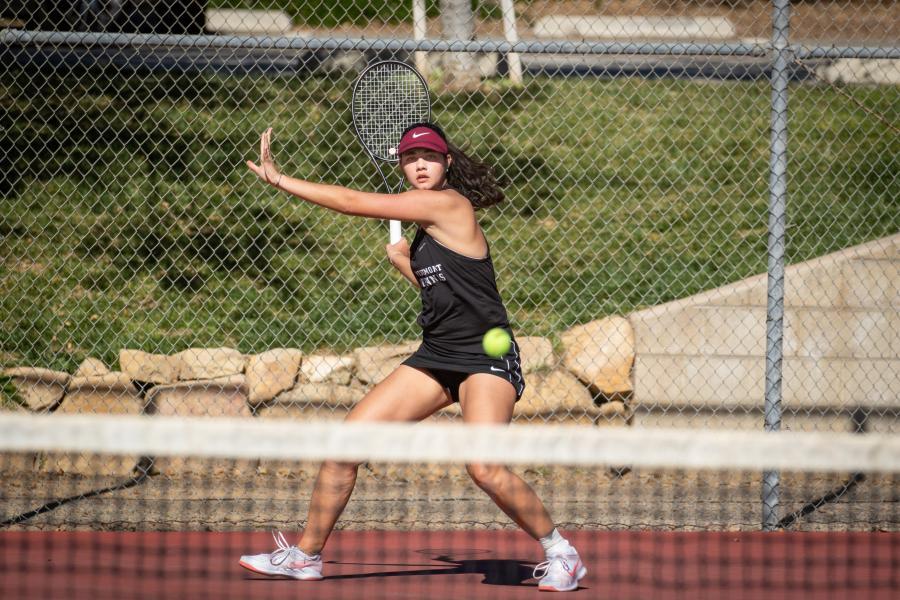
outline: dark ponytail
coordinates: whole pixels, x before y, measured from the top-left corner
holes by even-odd
[[[405,130],[404,134],[415,127],[426,127],[436,132],[447,144],[452,161],[447,173],[446,179],[448,186],[454,189],[469,200],[475,209],[483,208],[497,204],[504,200],[504,194],[493,173],[491,166],[468,155],[461,149],[448,141],[446,135],[440,127],[432,123],[423,122],[411,125]]]

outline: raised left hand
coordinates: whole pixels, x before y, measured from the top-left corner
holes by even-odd
[[[260,165],[257,165],[250,160],[246,161],[248,168],[256,174],[262,180],[271,185],[278,186],[281,180],[282,174],[278,169],[275,163],[271,150],[271,139],[272,129],[271,127],[262,133],[260,140]]]

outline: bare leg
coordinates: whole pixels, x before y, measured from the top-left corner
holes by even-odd
[[[423,372],[402,364],[390,375],[369,392],[348,414],[346,421],[420,421],[451,402],[444,390],[433,378]],[[320,468],[311,498],[306,526],[297,546],[307,554],[317,554],[321,551],[350,497],[357,478],[358,463],[325,461]]]
[[[505,466],[474,463],[467,465],[467,469],[474,482],[491,497],[498,507],[527,533],[537,540],[552,533],[554,525],[548,512],[537,495],[529,485]],[[490,374],[475,374],[468,377],[459,389],[464,421],[468,423],[507,423],[511,421],[515,399],[515,391],[509,382]]]

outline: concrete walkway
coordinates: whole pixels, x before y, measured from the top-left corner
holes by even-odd
[[[900,431],[900,234],[787,267],[786,274],[783,395],[786,429],[867,430],[890,432]],[[635,332],[634,401],[636,425],[716,426],[757,429],[763,424],[767,282],[765,273],[727,286],[628,315]]]

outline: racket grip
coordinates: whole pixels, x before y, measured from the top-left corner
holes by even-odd
[[[396,220],[390,220],[390,243],[392,244],[396,243],[400,240],[401,236],[401,225],[400,221]]]

